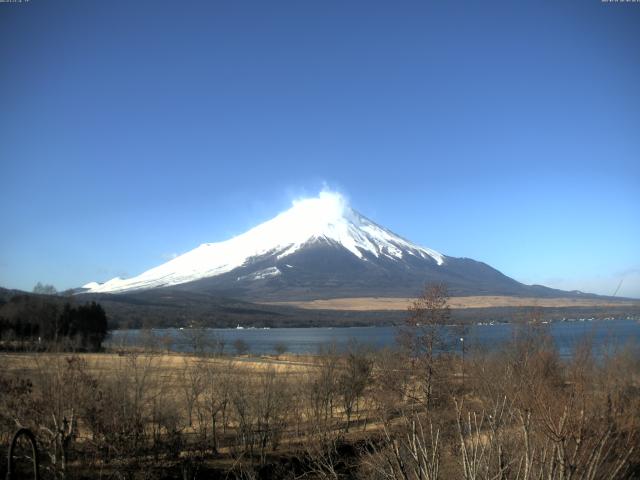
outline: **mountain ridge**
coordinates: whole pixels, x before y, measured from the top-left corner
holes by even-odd
[[[168,290],[211,293],[258,302],[380,296],[415,297],[426,283],[446,283],[451,295],[501,295],[555,297],[589,295],[578,292],[568,292],[543,286],[522,284],[485,263],[468,258],[449,257],[435,250],[415,244],[367,218],[350,207],[342,195],[331,192],[321,192],[319,197],[295,201],[290,209],[244,233],[222,242],[204,243],[180,256],[129,279],[114,278],[102,284],[91,282],[80,289],[79,293],[96,293],[119,294],[150,290]]]
[[[318,243],[332,243],[340,246],[360,260],[366,261],[372,257],[379,258],[400,259],[406,255],[429,259],[442,266],[445,257],[434,250],[416,245],[373,222],[349,207],[341,195],[322,191],[319,197],[295,202],[290,209],[236,237],[218,243],[205,243],[186,253],[130,279],[114,278],[102,284],[91,282],[82,287],[90,293],[115,293],[176,285],[221,275],[255,262],[262,257],[274,257],[277,261],[287,257],[308,246]],[[280,274],[282,269],[272,266],[271,276]]]

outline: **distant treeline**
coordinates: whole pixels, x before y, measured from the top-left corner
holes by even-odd
[[[66,345],[70,348],[86,350],[99,350],[108,332],[106,313],[100,304],[92,302],[76,306],[58,297],[39,295],[29,295],[25,294],[14,296],[0,306],[0,338],[5,348],[12,348],[27,343],[45,345],[53,343]]]

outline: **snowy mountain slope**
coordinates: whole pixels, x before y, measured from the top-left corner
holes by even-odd
[[[539,297],[561,297],[570,293],[541,286],[530,286],[522,284],[484,263],[470,259],[450,257],[417,245],[376,224],[352,209],[339,194],[323,192],[318,197],[295,202],[291,208],[272,219],[240,235],[223,242],[203,244],[187,253],[130,279],[116,278],[102,284],[90,282],[77,293],[94,294],[107,293],[111,295],[144,292],[145,296],[168,296],[212,295],[260,302],[384,296],[389,297],[409,297],[417,295],[427,282],[441,282],[446,284],[451,295],[505,295]]]
[[[363,264],[368,263],[400,263],[404,265],[417,262],[442,268],[449,259],[436,251],[413,244],[369,220],[349,207],[343,197],[337,193],[322,192],[318,197],[295,202],[290,209],[245,233],[224,242],[204,244],[159,266],[130,279],[115,278],[102,284],[91,282],[82,288],[89,293],[116,293],[172,286],[219,277],[239,269],[238,275],[231,275],[239,282],[272,279],[294,269],[293,265],[286,263],[286,259],[313,246],[330,247],[349,253],[349,263]],[[257,270],[246,267],[265,263],[264,268]]]

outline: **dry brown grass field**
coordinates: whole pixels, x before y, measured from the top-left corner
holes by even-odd
[[[177,353],[146,353],[142,351],[135,354],[138,361],[152,363],[154,371],[159,375],[180,377],[180,371],[199,365],[205,365],[221,368],[231,368],[235,371],[244,373],[261,372],[268,370],[274,370],[280,373],[299,373],[307,371],[314,367],[312,356],[285,355],[269,357],[201,357]],[[81,353],[71,354],[67,352],[57,353],[42,352],[36,353],[28,353],[0,352],[0,362],[5,372],[15,374],[32,372],[74,355],[86,362],[86,370],[93,375],[109,375],[121,368],[126,368],[130,357],[135,352],[132,350],[124,354],[115,352],[101,353]]]
[[[463,297],[449,297],[449,307],[455,309],[501,307],[600,307],[633,306],[640,307],[640,302],[631,300],[613,300],[566,298],[548,298],[497,296],[467,296]],[[271,302],[267,304],[276,305],[288,305],[308,309],[359,311],[405,311],[410,304],[415,301],[415,298],[369,297],[356,297],[354,298],[344,298],[321,300],[282,302]]]

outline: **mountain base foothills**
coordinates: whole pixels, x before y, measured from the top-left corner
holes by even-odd
[[[406,316],[406,309],[413,299],[406,297],[361,297],[282,301],[262,300],[243,300],[214,293],[194,292],[168,288],[122,294],[87,294],[75,295],[66,298],[76,303],[97,302],[106,309],[110,328],[172,328],[196,326],[214,328],[234,328],[238,325],[259,327],[301,327],[395,325],[403,322]],[[549,298],[494,296],[456,297],[449,298],[452,320],[456,323],[470,323],[491,321],[508,322],[528,314],[531,309],[539,309],[547,320],[560,320],[564,318],[602,318],[634,316],[640,313],[640,302],[631,299],[597,298]],[[19,293],[0,289],[0,302],[6,302]]]

